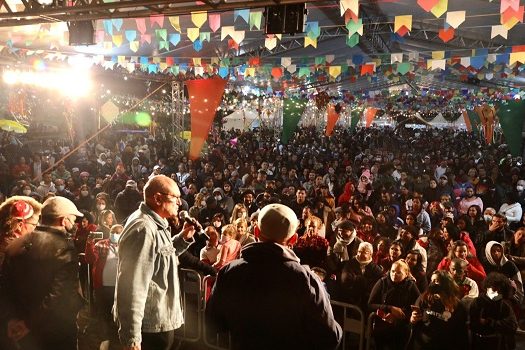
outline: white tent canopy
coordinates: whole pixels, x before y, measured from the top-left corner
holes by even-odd
[[[258,125],[258,114],[256,111],[248,109],[240,109],[230,114],[224,118],[224,123],[223,125],[224,129],[229,130],[230,128],[243,130],[250,129]]]

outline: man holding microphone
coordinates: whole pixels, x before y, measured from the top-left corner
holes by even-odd
[[[119,337],[124,349],[135,350],[170,350],[174,341],[174,330],[180,327],[184,321],[180,297],[180,288],[177,269],[178,261],[177,256],[184,252],[194,241],[195,227],[190,223],[186,222],[181,232],[172,238],[168,218],[177,216],[181,201],[179,188],[172,179],[163,175],[158,175],[149,179],[144,188],[144,200],[139,207],[127,220],[119,245],[119,257],[115,298],[113,313],[119,327]]]

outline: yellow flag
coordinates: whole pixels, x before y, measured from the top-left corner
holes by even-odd
[[[201,28],[203,24],[207,21],[207,13],[206,11],[204,12],[192,12],[191,15],[191,19],[193,23],[196,27]]]
[[[181,33],[180,21],[179,16],[170,16],[169,19],[170,23],[174,29],[180,33]]]
[[[313,39],[307,36],[305,36],[304,41],[304,47],[313,46],[315,48],[317,48],[317,38],[315,38]]]
[[[123,36],[121,35],[114,35],[112,36],[112,40],[113,44],[117,47],[120,47],[122,44],[123,40]]]
[[[329,69],[329,75],[335,79],[336,78],[341,74],[341,66],[330,66]]]
[[[394,27],[394,32],[396,32],[403,26],[405,26],[407,29],[411,31],[412,29],[412,15],[404,15],[402,16],[395,16]]]
[[[130,50],[136,53],[138,51],[139,47],[139,41],[132,41],[128,44],[130,44]]]
[[[199,28],[187,28],[187,35],[190,41],[193,42],[199,37],[200,32]]]
[[[448,0],[440,0],[431,10],[432,13],[438,18],[444,14],[447,10],[448,6]]]
[[[432,54],[432,59],[444,59],[445,55],[445,51],[433,51]]]

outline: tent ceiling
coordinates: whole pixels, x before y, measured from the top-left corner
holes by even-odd
[[[433,51],[444,50],[458,56],[470,56],[473,49],[487,48],[490,53],[501,53],[511,46],[525,44],[525,26],[520,22],[509,31],[507,40],[498,36],[491,40],[491,26],[500,24],[500,2],[491,2],[479,0],[449,1],[448,11],[466,10],[466,20],[456,30],[454,39],[445,44],[438,36],[437,32],[445,26],[445,14],[438,18],[426,12],[413,0],[378,0],[360,1],[360,16],[363,20],[364,33],[358,46],[351,48],[346,45],[347,30],[344,24],[344,18],[340,16],[339,1],[261,0],[206,0],[200,5],[188,0],[123,0],[111,2],[100,0],[73,0],[73,6],[66,7],[65,1],[56,0],[52,6],[41,6],[34,0],[0,0],[0,41],[19,38],[18,42],[31,42],[25,48],[35,50],[48,50],[50,41],[48,37],[40,38],[35,36],[34,26],[16,27],[12,26],[30,23],[50,23],[69,20],[115,18],[125,18],[121,31],[136,29],[134,17],[147,17],[161,13],[168,15],[180,15],[181,28],[194,27],[188,14],[194,10],[220,12],[223,25],[235,25],[238,30],[246,30],[246,35],[238,50],[229,48],[226,40],[221,41],[220,30],[211,34],[210,43],[206,42],[200,52],[196,52],[191,41],[183,34],[180,42],[175,48],[168,51],[159,51],[155,45],[141,45],[138,52],[132,52],[127,44],[108,50],[101,43],[87,47],[68,47],[57,30],[58,50],[62,52],[112,56],[172,56],[183,59],[197,57],[207,58],[244,57],[261,57],[264,63],[277,64],[282,56],[297,59],[331,55],[335,57],[333,64],[342,64],[355,55],[363,55],[366,60],[385,57],[392,53],[400,53],[417,52],[424,58],[431,57]],[[263,30],[249,30],[247,23],[234,19],[233,8],[262,8],[269,5],[306,2],[308,11],[307,21],[318,21],[321,31],[317,48],[310,47],[304,48],[304,34],[284,35],[275,49],[266,50]],[[392,83],[380,74],[374,79],[360,77],[355,81],[343,80],[332,85],[355,91],[380,88],[395,85],[407,85],[414,89],[424,86],[428,87],[455,88],[459,86],[475,87],[460,81],[452,74],[433,73],[402,78],[399,83]],[[413,30],[400,41],[391,41],[394,15],[413,15]],[[489,86],[494,87],[506,85],[525,86],[523,78],[519,77],[509,79],[496,79],[479,82],[479,86]],[[97,20],[96,30],[104,30],[103,20]],[[163,26],[171,33],[176,32],[168,23]],[[201,30],[210,31],[207,22]],[[322,82],[314,85],[325,86]]]

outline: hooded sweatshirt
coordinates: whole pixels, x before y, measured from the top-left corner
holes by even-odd
[[[489,241],[485,248],[485,253],[486,259],[485,270],[487,275],[492,272],[498,272],[503,274],[509,278],[516,286],[515,288],[515,292],[513,296],[514,300],[520,304],[523,299],[523,284],[520,272],[516,265],[511,261],[504,255],[502,257],[498,265],[496,262],[495,262],[491,254],[491,250],[493,246],[497,245],[504,249],[501,243],[494,241]]]

